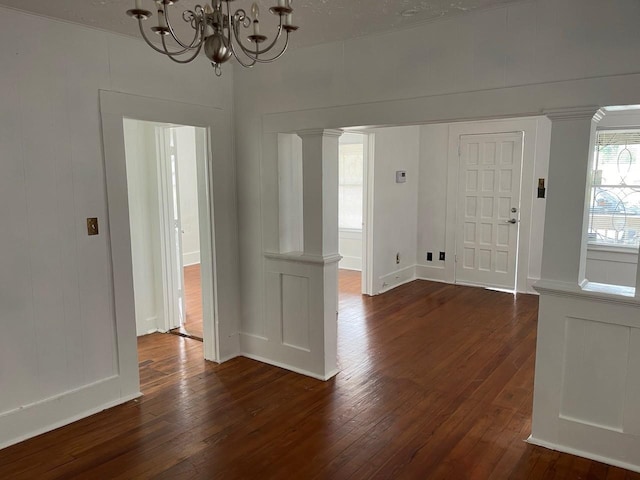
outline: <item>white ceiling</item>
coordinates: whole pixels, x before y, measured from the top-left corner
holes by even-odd
[[[293,0],[294,14],[294,23],[302,28],[292,39],[292,46],[307,46],[402,28],[438,18],[460,14],[465,12],[513,2],[519,0]],[[60,19],[134,36],[139,36],[137,22],[126,15],[126,10],[133,7],[135,0],[0,0],[0,4],[46,16]],[[174,23],[178,21],[183,10],[191,8],[197,3],[203,4],[208,0],[180,0],[172,8]],[[272,30],[264,17],[269,17],[268,6],[274,4],[275,0],[257,0],[262,8],[262,33],[268,35]],[[252,0],[239,0],[229,4],[234,8],[243,8],[249,13]],[[142,0],[144,8],[155,10],[153,0]]]

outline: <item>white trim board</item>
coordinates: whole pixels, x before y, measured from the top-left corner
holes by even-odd
[[[104,380],[58,395],[0,414],[0,449],[7,447],[33,437],[50,431],[141,396],[139,390],[121,396],[119,376],[115,376]]]
[[[320,381],[325,381],[329,380],[338,374],[341,371],[338,369],[331,371],[328,375],[324,376],[319,375],[309,371],[299,368],[280,362],[268,359],[268,358],[253,354],[243,353],[242,356],[254,360],[296,373],[316,379]]]
[[[391,290],[399,286],[410,282],[416,279],[415,272],[415,265],[411,265],[395,271],[380,277],[379,280],[382,280],[382,284],[383,286],[377,294],[381,294]]]
[[[105,232],[108,236],[113,279],[113,295],[119,372],[122,379],[121,394],[125,399],[139,391],[139,377],[135,328],[135,309],[133,288],[126,172],[123,130],[123,118],[187,125],[205,128],[208,132],[207,151],[208,160],[200,171],[200,181],[208,181],[211,186],[207,203],[212,229],[205,234],[211,246],[212,258],[203,258],[203,277],[210,276],[213,293],[212,304],[205,304],[205,312],[212,312],[204,319],[205,358],[213,360],[235,356],[240,351],[237,335],[237,286],[233,283],[237,270],[237,265],[227,263],[236,257],[231,251],[217,252],[215,237],[216,231],[222,235],[229,230],[223,225],[214,229],[215,219],[213,211],[216,186],[213,181],[215,169],[226,168],[226,161],[231,151],[225,112],[219,109],[108,91],[100,90],[100,96],[109,222]],[[218,258],[223,258],[225,263],[224,276],[231,281],[225,283],[226,295],[217,295],[219,286],[214,277]],[[216,328],[223,331],[224,344],[219,344]],[[215,141],[217,157],[212,157],[210,147]],[[221,308],[227,314],[219,318],[217,313]],[[201,254],[206,251],[201,238]],[[220,181],[227,181],[225,175],[220,175]],[[236,248],[235,243],[220,242],[225,245],[229,244]],[[223,197],[219,203],[224,205],[227,201]]]
[[[640,472],[640,465],[638,465],[591,453],[585,451],[548,442],[529,436],[526,441],[527,443],[545,448],[555,451],[566,453],[584,458],[611,465],[635,472]]]
[[[201,262],[201,258],[200,251],[195,251],[197,252],[192,252],[184,253],[183,256],[183,266],[190,266],[198,264],[202,263]]]

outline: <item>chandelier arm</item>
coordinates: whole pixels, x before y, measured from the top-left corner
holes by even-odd
[[[173,61],[177,63],[184,64],[189,63],[195,59],[200,53],[202,46],[202,42],[195,50],[192,56],[188,58],[183,60],[174,58],[176,55],[180,55],[184,53],[184,49],[181,53],[170,52],[167,50],[165,54]],[[164,48],[167,49],[166,43],[164,36],[162,36],[162,43]]]
[[[150,41],[146,35],[142,26],[141,20],[139,20],[139,26],[141,34],[146,42],[151,48],[160,53],[167,56],[177,55],[181,55],[188,51],[193,49],[184,49],[177,51],[173,52],[169,51],[166,45],[165,36],[161,35],[162,42],[164,50],[157,47]]]
[[[274,39],[270,45],[260,50],[253,51],[245,47],[242,43],[239,35],[239,31],[237,28],[237,24],[234,24],[234,28],[233,30],[234,36],[237,42],[245,54],[249,56],[253,57],[254,53],[257,56],[265,53],[272,49],[280,38],[283,29],[282,16],[280,16],[280,22],[277,33]],[[255,46],[258,46],[257,42]]]
[[[229,3],[225,2],[227,6],[227,10],[228,24],[227,30],[229,31],[228,38],[229,47],[233,55],[241,66],[248,68],[253,67],[256,63],[255,59],[249,57],[252,61],[249,63],[245,63],[240,57],[236,51],[233,44],[233,38],[230,30],[236,28],[235,22],[233,22],[230,10]]]
[[[252,59],[254,63],[270,63],[280,58],[287,50],[289,42],[289,31],[286,35],[286,40],[284,45],[282,49],[278,54],[271,58],[266,59],[262,58],[258,58],[257,55],[261,52],[251,52],[250,50],[243,48],[243,52],[244,52],[246,56]]]
[[[188,45],[184,43],[179,39],[174,30],[171,24],[168,12],[170,9],[168,4],[164,10],[165,19],[170,33],[176,43],[186,50],[197,48],[196,44],[199,36],[200,38],[200,43],[202,43],[204,37],[199,35],[200,31],[200,26],[201,22],[196,14],[193,10],[188,10],[183,13],[183,19],[184,17],[184,13],[189,13],[193,15],[195,21],[198,28],[194,28],[195,32],[194,37],[190,44]],[[199,4],[195,8],[197,11],[198,9],[202,10]]]
[[[289,43],[289,34],[287,31],[286,39],[285,43],[282,49],[278,54],[271,58],[267,59],[259,58],[255,58],[256,62],[261,63],[270,63],[280,58],[287,51]]]
[[[144,29],[142,25],[142,19],[138,19],[140,33],[147,44],[155,51],[164,55],[169,55],[167,51],[159,48],[154,45],[148,38],[144,31]]]

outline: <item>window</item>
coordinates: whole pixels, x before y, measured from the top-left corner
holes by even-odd
[[[340,138],[339,153],[339,229],[362,230],[363,216],[363,179],[364,157],[364,135],[346,133]]]
[[[640,130],[602,130],[597,132],[593,167],[591,181],[591,191],[589,207],[589,220],[588,235],[590,244],[612,246],[633,247],[637,249],[640,241]]]

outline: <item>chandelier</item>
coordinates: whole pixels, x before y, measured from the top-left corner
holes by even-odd
[[[234,56],[243,67],[251,67],[257,63],[267,63],[275,61],[284,54],[288,46],[290,33],[298,29],[292,22],[291,0],[277,0],[277,5],[269,9],[272,14],[279,17],[279,23],[275,37],[267,46],[261,46],[267,40],[267,36],[261,34],[259,19],[260,14],[258,5],[253,3],[250,16],[241,8],[232,13],[229,4],[235,0],[211,0],[211,5],[196,5],[193,10],[183,10],[182,18],[194,31],[193,38],[185,42],[178,37],[172,25],[171,6],[179,0],[156,0],[158,22],[150,30],[160,36],[161,48],[150,41],[143,27],[143,21],[152,16],[152,12],[141,7],[143,0],[135,0],[135,8],[127,11],[128,15],[137,19],[142,37],[152,49],[167,56],[176,63],[188,63],[194,60],[203,48],[206,56],[211,62],[217,76],[221,75],[221,65]],[[252,30],[245,40],[246,46],[241,39],[241,28]],[[272,51],[279,43],[279,48],[269,57],[265,58],[264,54]],[[176,43],[170,47],[167,44],[168,36]],[[284,42],[278,42],[285,31]]]

